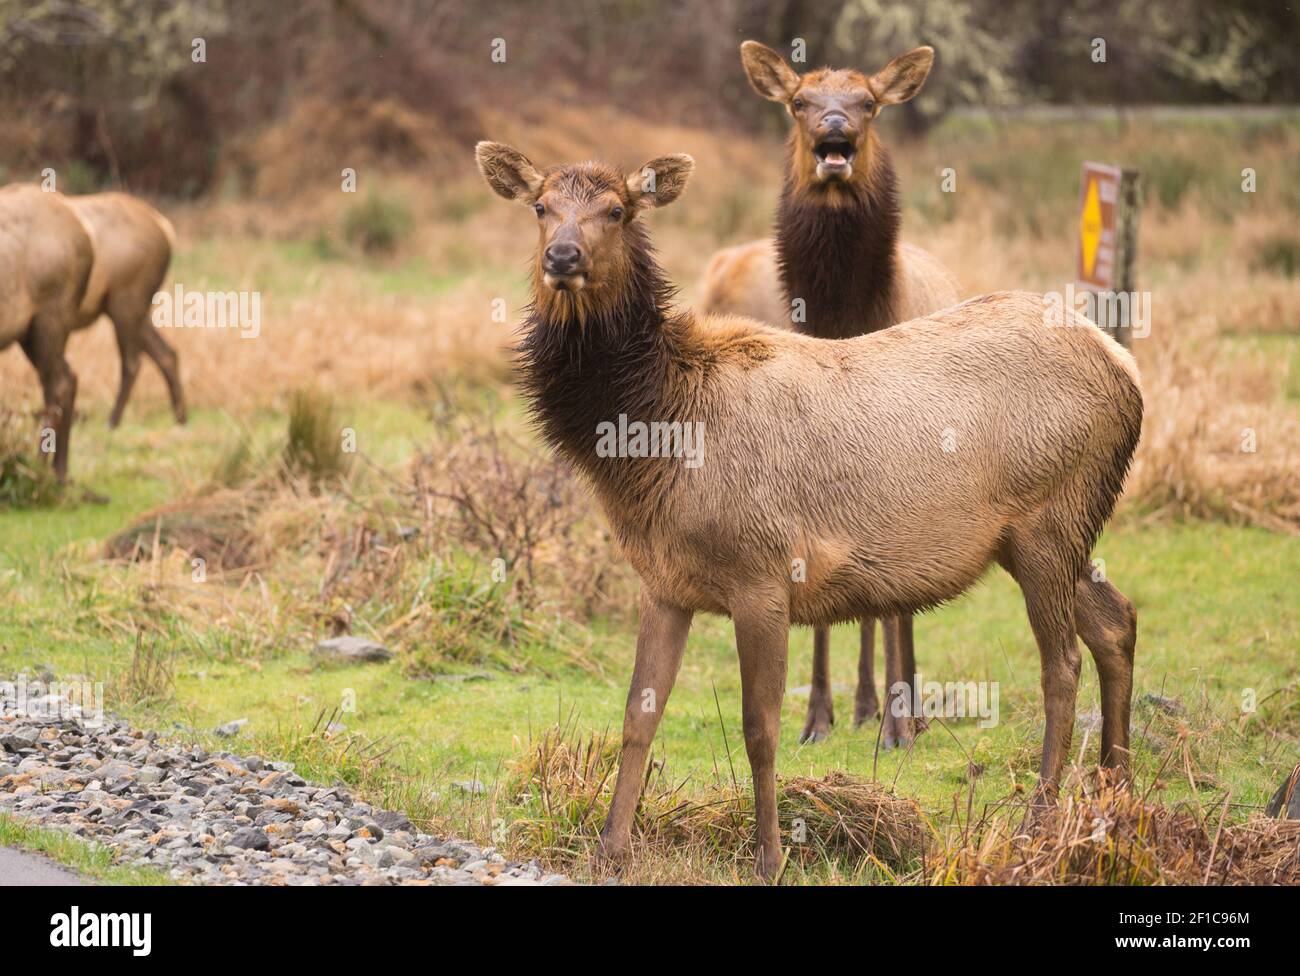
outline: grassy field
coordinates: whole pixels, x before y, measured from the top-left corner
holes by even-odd
[[[121,429],[105,429],[117,368],[107,327],[75,339],[72,355],[84,389],[71,449],[75,482],[54,506],[0,509],[0,674],[42,670],[104,681],[110,710],[192,741],[295,760],[304,776],[341,780],[429,825],[539,856],[584,879],[599,814],[583,807],[600,785],[531,779],[542,747],[609,748],[601,736],[619,729],[635,633],[628,578],[581,495],[564,495],[576,515],[535,551],[536,579],[492,582],[493,549],[450,497],[465,490],[492,501],[547,474],[508,388],[502,347],[512,325],[488,319],[493,298],[503,297],[514,321],[524,297],[525,217],[484,204],[484,189],[453,181],[429,198],[396,177],[388,193],[412,209],[412,235],[388,257],[349,249],[347,211],[326,209],[319,225],[254,235],[230,230],[254,204],[184,211],[175,279],[191,289],[260,288],[268,317],[257,342],[207,331],[176,334],[193,409],[188,427],[174,427],[149,366]],[[1166,804],[1238,823],[1257,813],[1297,758],[1300,744],[1300,468],[1300,290],[1286,263],[1299,203],[1275,182],[1263,208],[1220,187],[1234,167],[1205,162],[1229,134],[1265,162],[1288,158],[1300,142],[1295,125],[1168,124],[1161,155],[1141,159],[1152,175],[1143,268],[1163,312],[1150,340],[1136,345],[1151,408],[1131,492],[1096,550],[1107,574],[1138,606],[1134,760],[1139,784]],[[909,797],[941,832],[1032,787],[1042,736],[1037,654],[1015,585],[997,571],[959,600],[917,621],[918,662],[925,680],[997,683],[999,721],[988,729],[969,719],[933,724],[909,752],[877,752],[875,726],[851,728],[856,633],[837,629],[832,660],[839,722],[828,742],[799,746],[812,635],[794,631],[778,771],[786,781],[844,771]],[[1072,264],[1068,229],[1080,155],[1068,130],[1044,126],[997,132],[957,119],[925,145],[898,152],[907,192],[907,231],[953,265],[971,293],[997,286],[1053,287]],[[739,680],[729,622],[699,618],[657,742],[655,781],[689,806],[745,783]],[[699,208],[667,212],[654,229],[688,295],[711,248],[762,231],[774,176],[761,146],[740,146],[737,165],[755,177],[727,191],[704,179],[723,151],[704,133],[664,132],[701,157]],[[330,391],[326,440],[353,429],[361,460],[325,478],[285,470],[289,393],[298,389]],[[247,538],[248,559],[195,583],[190,556],[171,530],[177,512],[213,510]],[[716,838],[639,860],[632,880],[748,881],[746,862]],[[317,639],[341,629],[382,639],[398,653],[390,664],[319,668],[309,654]],[[895,876],[867,858],[823,857],[791,864],[787,880],[889,880]],[[1085,655],[1074,749],[1082,769],[1096,761],[1097,676]],[[16,349],[0,356],[5,408],[30,409],[36,387]],[[955,156],[972,187],[951,201],[927,189],[928,174]],[[1097,125],[1098,155],[1136,151],[1137,135]],[[139,558],[105,559],[106,543],[135,524]],[[519,444],[496,456],[480,435],[490,426]],[[239,717],[250,720],[233,743],[210,730]],[[631,131],[605,119],[610,145],[622,153]],[[1244,427],[1258,430],[1259,451],[1244,455],[1236,446]]]
[[[428,679],[411,678],[400,663],[319,669],[311,661],[312,623],[302,619],[278,629],[271,645],[241,648],[221,639],[194,640],[195,630],[156,601],[155,587],[139,585],[138,567],[98,560],[104,538],[174,493],[176,483],[152,463],[161,454],[192,470],[215,466],[233,425],[221,415],[201,410],[183,430],[159,413],[103,439],[83,436],[81,482],[110,497],[108,503],[74,502],[58,509],[0,512],[5,551],[0,562],[0,664],[6,672],[48,670],[60,675],[81,674],[106,683],[110,705],[137,722],[216,746],[294,758],[307,775],[344,780],[431,823],[490,838],[495,825],[537,813],[508,791],[509,773],[546,730],[571,725],[570,739],[619,728],[633,634],[626,623],[596,621],[576,664],[567,645],[537,656],[525,670],[456,666]],[[1173,752],[1163,776],[1167,798],[1214,810],[1228,798],[1235,818],[1259,810],[1294,760],[1294,737],[1300,733],[1296,648],[1300,646],[1300,609],[1293,597],[1300,555],[1296,539],[1262,529],[1201,523],[1146,525],[1125,518],[1102,538],[1097,554],[1138,608],[1141,626],[1136,675],[1137,770],[1148,781]],[[806,629],[794,632],[779,768],[785,778],[844,770],[892,787],[940,823],[955,809],[991,804],[1033,783],[1041,732],[1037,655],[1014,584],[998,573],[952,604],[918,621],[918,654],[924,680],[997,682],[999,723],[985,730],[973,718],[931,727],[909,752],[876,752],[876,726],[850,727],[856,636],[849,627],[836,631],[834,669],[840,723],[827,743],[798,745],[812,642]],[[700,618],[656,747],[666,777],[691,789],[726,783],[747,773],[739,727],[740,691],[729,622]],[[1096,673],[1086,664],[1080,693],[1079,758],[1096,762]],[[392,446],[423,420],[415,409],[385,405],[365,409],[366,429],[393,431]],[[123,679],[140,667],[140,651],[120,622],[132,621],[167,671],[167,680],[140,688]],[[211,735],[213,727],[237,718],[250,719],[234,744]],[[355,707],[337,716],[348,732],[321,737],[321,711]],[[1179,702],[1176,715],[1152,706],[1148,695]],[[701,875],[724,881],[738,875],[733,865]],[[674,865],[668,876],[697,876],[692,865]],[[474,794],[455,784],[478,780],[486,791]],[[182,586],[185,564],[167,565]],[[972,782],[970,763],[984,768]]]

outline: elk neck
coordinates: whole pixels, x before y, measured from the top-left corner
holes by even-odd
[[[625,415],[629,421],[670,422],[681,418],[685,405],[674,395],[673,377],[686,354],[684,338],[691,326],[669,312],[674,290],[659,266],[643,226],[633,222],[625,231],[628,249],[627,267],[617,282],[608,281],[598,294],[553,292],[533,276],[533,299],[515,355],[520,385],[540,433],[553,448],[590,479],[604,503],[651,518],[655,499],[667,486],[663,464],[679,470],[677,461],[597,457],[597,426]]]
[[[896,176],[887,152],[871,132],[861,159],[862,171],[845,184],[829,185],[815,184],[797,174],[792,141],[776,223],[776,251],[786,300],[804,299],[806,321],[793,323],[798,331],[821,338],[846,338],[884,329],[896,323],[897,245],[901,221]]]

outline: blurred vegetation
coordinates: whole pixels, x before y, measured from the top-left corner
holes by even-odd
[[[394,252],[402,241],[410,232],[414,224],[414,217],[408,204],[401,197],[369,193],[347,210],[344,220],[344,236],[347,241],[368,254],[388,255]]]
[[[558,0],[541,7],[504,1],[307,0],[297,4],[240,4],[232,0],[0,0],[0,177],[25,178],[52,164],[80,191],[111,184],[146,193],[190,196],[247,182],[245,142],[310,99],[317,102],[305,127],[345,127],[376,104],[385,108],[364,133],[378,153],[410,164],[427,161],[428,147],[405,142],[403,119],[426,116],[458,152],[486,134],[486,116],[501,110],[542,119],[558,105],[588,102],[591,93],[648,119],[755,129],[780,123],[749,91],[738,65],[736,46],[746,36],[760,39],[791,55],[804,50],[803,69],[829,63],[874,71],[893,56],[923,42],[938,49],[938,66],[922,98],[902,109],[911,130],[926,128],[955,107],[1038,102],[1121,106],[1138,103],[1295,103],[1300,97],[1300,7],[1269,0],[1236,0],[1208,5],[1192,0],[840,0],[809,4],[793,0],[678,0],[674,2]],[[1106,62],[1093,61],[1095,38],[1105,39]]]
[[[0,410],[0,509],[37,507],[56,504],[62,496],[61,488],[47,459],[39,456],[30,418],[8,410]]]

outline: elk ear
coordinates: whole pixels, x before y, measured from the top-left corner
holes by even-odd
[[[536,168],[522,153],[504,144],[484,141],[477,144],[475,154],[478,167],[485,180],[497,194],[508,200],[520,200],[527,203],[535,202],[541,190],[543,178]]]
[[[919,93],[933,65],[934,49],[928,46],[922,46],[893,59],[869,80],[879,105],[899,104],[909,100]]]
[[[799,88],[799,76],[776,51],[758,42],[750,40],[741,45],[742,62],[751,86],[762,97],[782,103],[788,102]]]
[[[685,153],[654,158],[626,177],[626,184],[631,200],[638,209],[647,209],[664,206],[674,201],[683,191],[693,171],[694,159]]]

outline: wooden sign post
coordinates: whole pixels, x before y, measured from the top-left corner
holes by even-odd
[[[1131,302],[1136,300],[1136,263],[1138,215],[1140,207],[1138,171],[1094,162],[1085,162],[1082,169],[1076,277],[1080,287],[1090,293],[1087,311],[1096,323],[1127,347],[1131,338],[1130,322]]]

